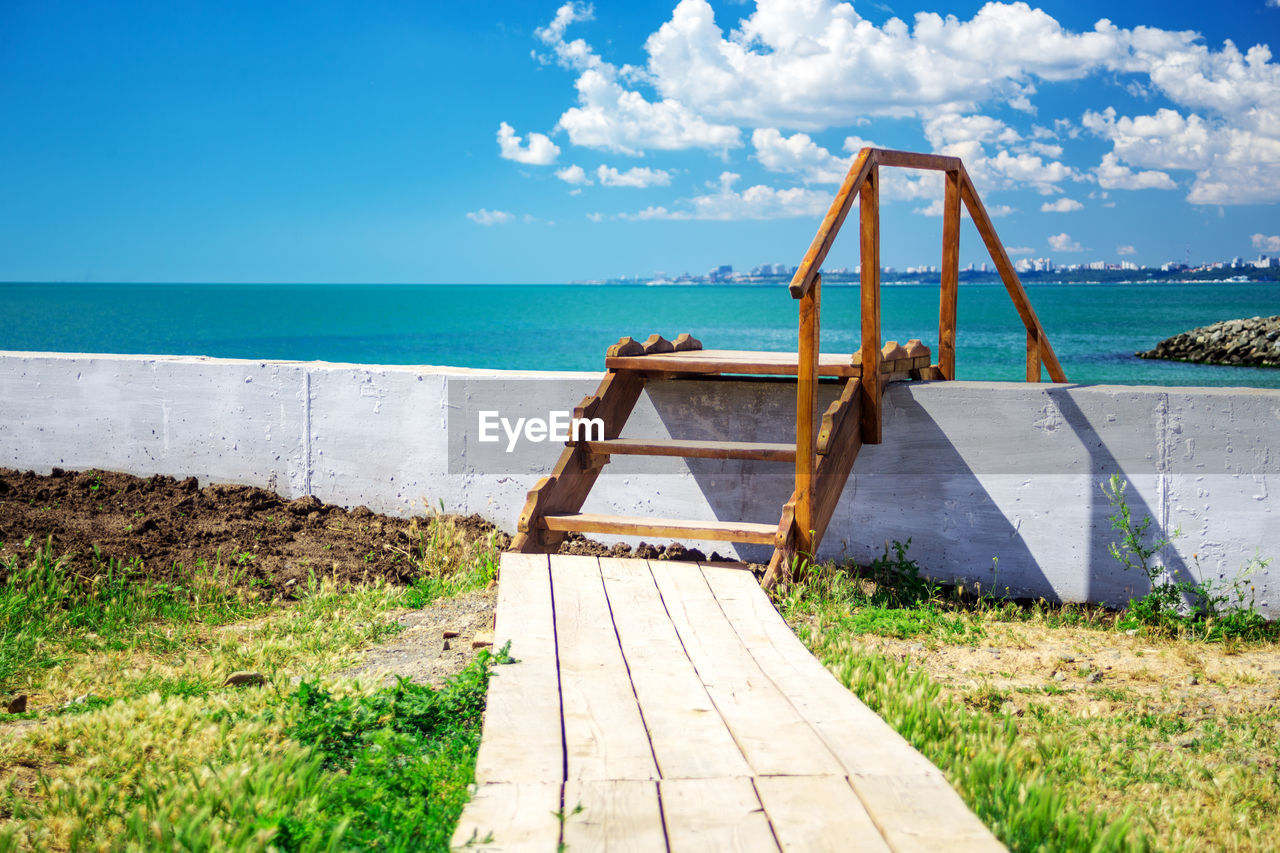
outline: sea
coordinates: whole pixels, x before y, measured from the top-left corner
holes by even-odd
[[[230,358],[515,369],[600,371],[605,349],[623,334],[642,339],[655,332],[670,338],[687,331],[709,348],[794,350],[797,344],[797,305],[784,285],[676,285],[512,284],[508,285],[0,283],[0,351],[203,355]],[[1069,380],[1077,383],[1280,388],[1280,369],[1211,366],[1139,359],[1134,355],[1173,335],[1221,320],[1280,314],[1280,283],[1171,283],[1027,285],[1026,290]],[[1001,284],[965,283],[958,290],[957,379],[1021,381],[1024,377],[1025,333],[1007,293]],[[939,286],[882,284],[882,340],[922,339],[936,353]],[[821,335],[823,352],[853,352],[859,341],[859,288],[827,282],[822,289]]]

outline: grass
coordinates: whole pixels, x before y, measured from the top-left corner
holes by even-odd
[[[949,590],[927,582],[901,546],[866,570],[813,566],[803,581],[775,591],[778,607],[816,656],[946,774],[971,807],[1012,850],[1270,850],[1280,823],[1280,710],[1274,704],[1274,668],[1280,668],[1274,623],[1242,622],[1248,632],[1243,640],[1191,623],[1182,631],[1169,618],[1152,625],[1104,608],[1013,603],[969,590]]]
[[[380,690],[318,676],[354,663],[359,649],[399,632],[398,611],[487,584],[495,575],[497,556],[493,541],[474,541],[445,516],[425,521],[411,554],[417,577],[408,587],[374,583],[343,586],[314,576],[293,603],[266,602],[231,568],[215,561],[167,583],[148,580],[142,566],[97,560],[92,575],[75,576],[45,543],[0,563],[0,691],[31,695],[30,726],[0,735],[0,850],[443,850],[467,795],[479,733],[479,712],[493,659],[486,651],[475,665],[440,690],[404,683]],[[240,669],[265,674],[263,687],[222,687],[227,674]]]

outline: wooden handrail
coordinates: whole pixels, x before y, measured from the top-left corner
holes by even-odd
[[[815,515],[815,472],[817,468],[815,437],[815,412],[819,349],[821,267],[857,196],[859,200],[861,318],[859,442],[873,444],[881,442],[882,408],[880,285],[879,166],[945,172],[937,376],[948,380],[956,378],[955,369],[961,203],[966,207],[1026,328],[1026,380],[1040,382],[1042,364],[1054,382],[1067,382],[1065,374],[972,182],[959,157],[872,148],[860,149],[789,286],[792,296],[800,300],[795,491],[781,522],[776,556],[794,545],[796,553],[813,554],[826,524]],[[777,567],[771,564],[769,578],[776,578]],[[787,528],[795,533],[789,541]]]
[[[876,164],[879,149],[863,148],[856,157],[805,256],[793,277],[789,287],[792,296],[798,300],[808,292],[828,253],[832,244],[867,176]]]

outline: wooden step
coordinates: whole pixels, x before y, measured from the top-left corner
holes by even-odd
[[[733,374],[795,376],[798,371],[798,354],[793,352],[742,351],[731,350],[693,350],[650,355],[606,356],[606,368],[616,370],[630,370],[685,374]],[[852,354],[821,354],[819,358],[818,372],[820,376],[850,377],[860,375],[860,366],[854,364]]]
[[[737,459],[794,463],[796,456],[795,443],[667,439],[631,439],[621,438],[586,442],[591,452],[601,454],[635,455],[691,458]]]
[[[703,521],[664,518],[620,516],[587,513],[547,514],[540,519],[552,531],[699,539],[771,545],[776,541],[777,525],[745,522]]]

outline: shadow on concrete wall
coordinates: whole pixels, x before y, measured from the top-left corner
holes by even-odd
[[[1131,470],[1107,445],[1099,429],[1079,406],[1073,396],[1074,390],[1090,386],[1068,385],[1047,387],[1046,393],[1089,456],[1089,469],[1094,486],[1088,493],[1090,528],[1085,570],[1088,585],[1085,592],[1085,599],[1121,604],[1116,593],[1119,586],[1124,598],[1140,597],[1151,591],[1150,580],[1135,570],[1127,571],[1110,553],[1109,544],[1120,541],[1122,533],[1113,529],[1111,518],[1117,511],[1103,494],[1102,485],[1115,473],[1127,481],[1140,472]],[[1147,542],[1172,538],[1173,531],[1165,530],[1165,514],[1160,507],[1152,507],[1131,483],[1124,496],[1132,518],[1137,523],[1148,517],[1153,521],[1147,532]],[[1178,579],[1190,579],[1194,577],[1175,548],[1166,546],[1157,556]],[[1161,469],[1162,444],[1167,440],[1160,429],[1156,435],[1153,450],[1156,463],[1155,477],[1161,479],[1167,478],[1167,472]],[[1157,398],[1157,405],[1168,405],[1163,395]],[[1158,486],[1159,494],[1164,495],[1168,489]]]

